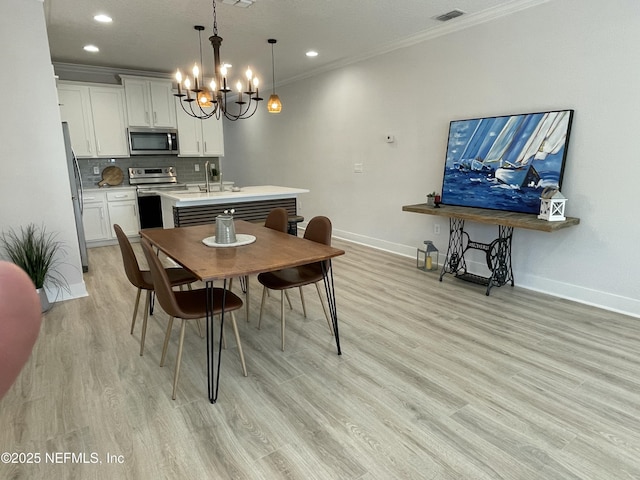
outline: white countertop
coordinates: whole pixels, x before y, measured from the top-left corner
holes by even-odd
[[[175,206],[188,206],[221,203],[253,201],[296,197],[300,194],[310,192],[306,189],[267,185],[265,186],[252,186],[242,187],[239,192],[227,191],[221,192],[217,191],[208,193],[196,191],[175,191],[171,192],[163,191],[158,191],[158,194],[164,199],[175,201]]]
[[[84,186],[84,191],[99,191],[122,190],[127,190],[131,189],[135,190],[136,186],[122,184],[117,186],[107,186],[99,187],[95,184],[88,185],[86,183]]]

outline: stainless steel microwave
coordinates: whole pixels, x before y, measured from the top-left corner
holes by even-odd
[[[178,155],[177,129],[134,128],[128,128],[128,135],[130,155]]]

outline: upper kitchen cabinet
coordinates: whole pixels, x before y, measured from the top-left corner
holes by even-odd
[[[191,117],[183,111],[179,104],[176,106],[177,116],[178,140],[179,156],[198,157],[217,157],[224,156],[224,149],[223,128],[222,119],[218,120],[214,118],[203,120]]]
[[[167,80],[121,75],[122,81],[125,91],[128,121],[130,127],[151,127],[176,128],[176,114],[171,80]]]
[[[77,157],[129,157],[126,133],[126,126],[124,96],[123,88],[119,86],[59,81],[58,86],[58,96],[62,121],[68,122],[72,146]]]

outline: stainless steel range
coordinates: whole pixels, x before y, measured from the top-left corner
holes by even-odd
[[[132,167],[128,169],[130,185],[137,185],[137,196],[141,228],[163,228],[161,198],[158,192],[162,190],[176,191],[188,189],[186,185],[178,182],[174,166],[169,167]]]

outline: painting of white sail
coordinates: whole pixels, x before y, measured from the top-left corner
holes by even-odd
[[[574,111],[569,110],[552,111],[451,121],[450,124],[442,192],[442,204],[476,207],[537,214],[540,206],[540,194],[544,188],[550,186],[561,187]]]

